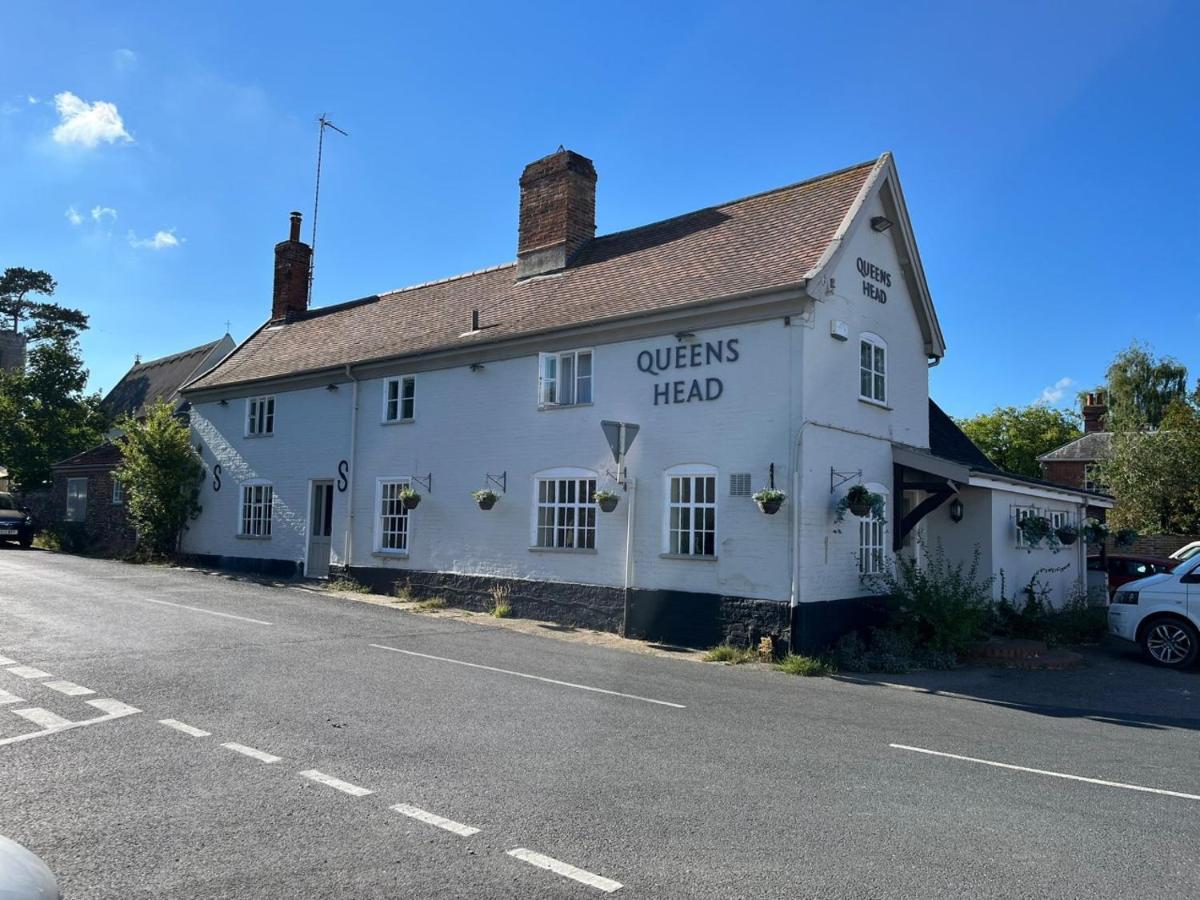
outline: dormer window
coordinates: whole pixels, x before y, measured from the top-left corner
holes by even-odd
[[[555,353],[539,353],[539,379],[538,388],[539,408],[557,407],[588,404],[592,403],[592,352],[589,348]]]
[[[265,436],[273,434],[275,406],[275,399],[272,395],[252,398],[247,399],[246,436]]]

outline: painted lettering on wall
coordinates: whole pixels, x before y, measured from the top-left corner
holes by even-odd
[[[343,459],[339,461],[337,468],[338,475],[337,484],[338,492],[345,492],[348,487],[348,471],[349,465],[348,461]]]
[[[862,285],[862,291],[864,295],[881,303],[887,303],[887,294],[885,288],[891,288],[891,273],[860,257],[856,261],[857,271],[863,276]]]
[[[218,492],[221,487],[221,480],[222,468],[219,463],[213,466],[213,479],[212,486],[214,492]]]
[[[736,362],[740,359],[739,338],[689,343],[641,351],[636,358],[639,371],[656,377],[669,374],[673,371]],[[723,394],[723,381],[717,376],[661,380],[653,386],[654,406],[716,400]]]

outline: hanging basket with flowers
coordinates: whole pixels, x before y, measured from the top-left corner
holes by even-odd
[[[421,500],[421,495],[411,487],[406,486],[397,491],[397,496],[407,510],[415,509],[419,504]]]
[[[496,492],[489,489],[483,489],[472,492],[472,496],[481,510],[488,510],[492,509],[499,498],[499,496]]]
[[[858,484],[851,486],[836,506],[836,522],[841,523],[847,510],[853,515],[860,518],[869,516],[881,522],[886,521],[884,514],[885,509],[883,496],[869,490],[865,485]]]
[[[1098,520],[1093,518],[1088,518],[1084,524],[1082,534],[1087,544],[1103,544],[1108,536],[1109,530],[1107,524]]]
[[[1079,536],[1079,530],[1075,525],[1069,524],[1064,524],[1055,529],[1055,535],[1060,544],[1064,546],[1071,546],[1076,542]]]
[[[1029,514],[1019,520],[1017,526],[1026,549],[1030,550],[1040,547],[1044,540],[1049,544],[1058,543],[1054,528],[1047,517],[1035,514]]]
[[[1129,527],[1125,527],[1116,529],[1113,538],[1115,546],[1119,548],[1126,548],[1130,547],[1138,540],[1139,534],[1137,530]]]
[[[593,495],[593,499],[604,513],[609,513],[615,510],[619,501],[619,496],[616,492],[605,490],[596,490]]]
[[[768,515],[774,515],[780,508],[783,503],[786,499],[786,495],[784,492],[774,488],[765,488],[753,494],[752,498],[758,506],[761,512]]]

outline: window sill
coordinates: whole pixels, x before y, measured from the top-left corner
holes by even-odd
[[[238,534],[235,536],[239,540],[262,541],[266,541],[271,540],[271,535],[260,535]]]
[[[379,558],[394,558],[405,559],[409,557],[409,551],[405,550],[385,550],[379,549],[372,551],[371,556]]]
[[[585,408],[593,406],[591,401],[584,403],[562,404],[539,404],[538,411],[547,411]]]
[[[697,555],[687,554],[659,553],[660,558],[667,559],[706,562],[716,562],[719,556],[713,555]]]
[[[386,426],[412,424],[415,422],[415,418],[410,417],[410,418],[387,420],[381,420],[380,424]]]
[[[596,555],[598,551],[594,548],[564,548],[532,546],[528,548],[529,552],[538,553],[563,554]]]
[[[268,438],[275,436],[273,432],[267,432],[269,433],[264,433],[244,434],[244,437],[249,439]]]

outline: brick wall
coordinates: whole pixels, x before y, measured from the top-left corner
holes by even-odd
[[[82,529],[88,548],[107,553],[120,554],[130,551],[136,543],[136,534],[129,525],[124,504],[112,503],[113,473],[112,468],[93,468],[67,473],[56,473],[50,490],[45,519],[38,518],[39,527],[66,525],[67,491],[67,478],[87,478],[87,504]]]
[[[1056,461],[1042,463],[1043,477],[1047,480],[1056,483],[1083,489],[1087,463],[1080,461]]]
[[[1200,539],[1200,535],[1164,535],[1141,536],[1132,547],[1127,548],[1114,546],[1110,540],[1107,548],[1110,553],[1147,555],[1157,557],[1168,557],[1171,553],[1187,544]]]

